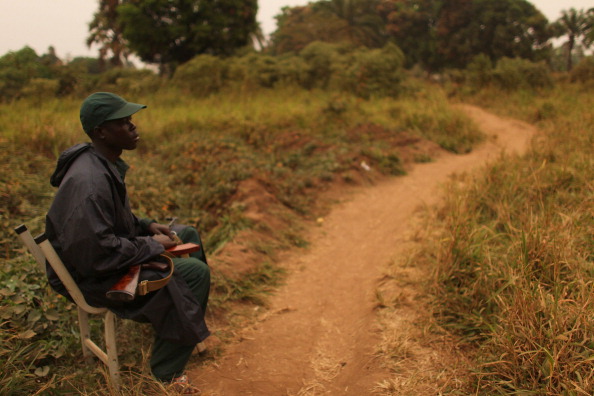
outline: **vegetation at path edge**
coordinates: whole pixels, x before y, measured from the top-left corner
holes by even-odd
[[[302,246],[307,243],[299,235],[299,224],[317,217],[323,208],[317,203],[322,192],[335,184],[368,183],[380,177],[405,173],[408,163],[399,154],[405,149],[413,161],[429,160],[433,152],[425,150],[429,138],[452,151],[467,152],[481,137],[474,125],[461,114],[450,108],[443,92],[410,80],[406,97],[363,100],[351,94],[298,89],[250,91],[249,95],[227,93],[201,98],[186,97],[180,102],[181,93],[174,89],[144,96],[124,95],[130,100],[149,105],[148,109],[135,116],[142,140],[137,150],[123,154],[132,167],[127,180],[133,210],[139,215],[164,221],[167,216],[177,216],[180,223],[196,225],[201,231],[207,251],[213,259],[213,289],[209,317],[213,319],[235,302],[262,304],[263,296],[282,275],[273,252],[292,246]],[[0,375],[0,393],[17,395],[44,392],[108,393],[104,385],[96,386],[105,379],[81,361],[74,316],[66,313],[71,305],[51,291],[33,261],[25,255],[11,228],[26,221],[34,233],[41,231],[53,191],[48,182],[59,151],[86,138],[78,123],[78,99],[62,98],[37,103],[26,99],[0,105],[2,160],[0,203],[0,236],[5,267],[0,277],[0,341],[0,366],[7,368]],[[149,327],[126,321],[118,321],[124,335],[119,341],[121,365],[128,373],[124,380],[129,394],[161,394],[162,390],[150,381],[145,362],[151,340]],[[243,230],[269,234],[267,241],[255,243],[249,249],[261,253],[261,259],[238,279],[220,271],[215,257]],[[263,189],[260,193],[273,197],[279,208],[274,215],[285,219],[287,225],[282,231],[270,229],[247,216],[250,204],[239,199],[240,186],[254,180]],[[194,365],[209,361],[210,356],[194,358]],[[145,387],[134,385],[139,378],[146,378]],[[226,321],[238,320],[235,314]]]
[[[592,300],[594,283],[594,208],[592,177],[594,166],[592,151],[594,144],[594,98],[589,90],[577,85],[565,85],[542,96],[521,92],[503,96],[492,90],[481,93],[475,100],[498,112],[536,123],[541,132],[528,153],[520,157],[505,156],[474,177],[455,181],[449,185],[446,205],[439,210],[438,218],[442,226],[442,233],[425,246],[425,256],[435,267],[435,304],[440,323],[463,337],[464,341],[475,348],[476,357],[466,391],[476,394],[586,395],[594,393],[594,305]]]

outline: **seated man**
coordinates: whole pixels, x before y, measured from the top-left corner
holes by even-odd
[[[88,303],[94,306],[108,308],[121,317],[151,323],[156,333],[150,364],[153,375],[162,382],[172,383],[186,393],[199,393],[189,382],[183,372],[195,345],[210,336],[204,318],[210,287],[210,273],[202,250],[191,257],[173,259],[175,270],[167,286],[143,296],[137,296],[132,302],[116,302],[106,298],[106,292],[134,265],[145,263],[176,244],[168,226],[147,220],[139,220],[131,211],[124,181],[127,165],[120,157],[123,150],[135,150],[140,137],[130,116],[147,106],[128,102],[113,93],[99,92],[91,95],[81,104],[80,115],[82,126],[93,142],[75,145],[62,153],[50,183],[58,189],[46,219],[46,235],[83,293]],[[68,297],[68,293],[50,266],[47,270],[50,283],[55,290]],[[183,242],[200,242],[198,234],[191,226],[178,233]],[[140,280],[160,275],[142,270]]]

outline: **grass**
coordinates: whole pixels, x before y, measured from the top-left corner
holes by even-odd
[[[443,233],[426,244],[425,259],[435,264],[435,305],[441,323],[474,347],[477,355],[471,375],[467,380],[467,391],[478,394],[586,395],[594,392],[593,294],[594,288],[594,203],[592,196],[594,121],[591,110],[594,100],[591,93],[576,86],[563,86],[540,95],[522,93],[508,94],[503,100],[493,92],[483,92],[474,100],[500,113],[535,122],[542,132],[529,153],[521,157],[505,157],[491,165],[480,175],[450,185],[445,206],[438,213]]]
[[[126,181],[134,213],[162,221],[176,215],[181,223],[197,225],[210,257],[245,232],[257,232],[268,237],[250,246],[262,257],[238,280],[214,269],[209,319],[216,320],[215,313],[225,312],[233,304],[265,304],[266,295],[283,277],[283,270],[275,261],[275,252],[291,246],[302,247],[308,244],[300,235],[300,224],[305,220],[315,220],[324,207],[317,200],[333,183],[358,182],[357,174],[365,173],[363,180],[404,173],[398,140],[404,135],[450,141],[443,146],[454,151],[464,151],[481,137],[475,127],[450,108],[443,93],[431,87],[418,87],[405,98],[364,100],[345,94],[294,89],[257,91],[244,95],[230,92],[205,98],[192,98],[172,90],[139,97],[124,95],[127,99],[150,106],[135,117],[142,139],[139,150],[123,154],[132,167]],[[64,393],[111,394],[101,370],[91,371],[81,362],[76,327],[67,303],[51,291],[14,236],[12,229],[25,221],[34,234],[43,231],[44,217],[54,192],[48,182],[58,154],[70,145],[86,140],[78,122],[79,97],[34,102],[24,100],[0,105],[0,182],[0,240],[5,269],[0,275],[2,318],[0,325],[0,367],[11,367],[0,376],[0,394]],[[163,391],[147,376],[146,361],[151,337],[149,327],[121,321],[118,326],[131,326],[126,337],[120,340],[123,367],[130,369],[124,380],[126,394],[159,394]],[[279,232],[270,224],[256,222],[252,216],[254,208],[237,198],[243,182],[256,179],[261,189],[254,194],[265,194],[275,204],[273,209],[264,201],[258,213],[279,218],[284,230]],[[373,170],[369,172],[360,169],[362,160]],[[194,358],[191,364],[203,364],[206,358]],[[227,322],[239,320],[233,314]]]
[[[594,287],[594,204],[592,193],[594,118],[591,111],[594,99],[589,89],[576,85],[562,84],[553,89],[537,92],[484,90],[464,99],[503,115],[535,123],[541,132],[526,155],[502,157],[477,174],[457,176],[445,189],[446,203],[437,209],[423,213],[426,217],[415,240],[418,244],[400,267],[396,261],[389,266],[389,275],[377,291],[377,303],[383,338],[378,354],[394,374],[377,385],[377,392],[388,395],[433,393],[457,395],[589,395],[594,393],[593,291]],[[402,331],[402,318],[412,314],[407,306],[390,297],[407,292],[406,269],[411,262],[422,274],[413,289],[423,297],[416,299],[411,329]],[[407,339],[409,347],[418,349],[413,361],[403,353],[403,332],[414,335]],[[429,367],[423,366],[422,351],[429,345],[435,360]],[[420,392],[419,383],[428,388]]]

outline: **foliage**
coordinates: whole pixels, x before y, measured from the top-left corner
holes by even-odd
[[[316,41],[310,44],[297,55],[273,56],[251,52],[244,55],[223,59],[208,55],[201,55],[179,67],[172,80],[173,84],[180,89],[196,96],[205,96],[226,89],[232,89],[244,92],[265,88],[271,88],[289,86],[299,86],[310,89],[317,88],[352,92],[361,97],[368,98],[373,95],[382,96],[390,95],[394,96],[400,91],[401,83],[404,78],[402,52],[395,46],[391,44],[380,50],[361,49],[355,50],[347,46]]]
[[[385,29],[387,33],[406,55],[406,62],[407,68],[419,64],[430,70],[439,69],[439,59],[436,59],[436,25],[442,1],[429,0],[390,0],[381,2],[377,7],[377,11],[385,23]]]
[[[594,79],[594,57],[590,56],[585,58],[571,71],[570,76],[570,81],[574,82],[587,83],[591,83]]]
[[[122,4],[118,8],[119,21],[123,26],[123,36],[128,42],[130,49],[145,62],[158,64],[163,67],[170,66],[170,73],[179,65],[200,54],[231,55],[238,49],[250,44],[251,35],[256,32],[256,25],[257,0],[224,0],[215,2],[203,0],[177,0],[173,2],[166,0],[132,0]]]
[[[225,74],[224,63],[220,58],[210,55],[199,55],[188,62],[182,65],[176,70],[171,82],[177,87],[183,90],[198,96],[205,96],[219,91],[223,84],[223,78]]]
[[[465,178],[451,185],[447,203],[439,212],[444,231],[428,247],[427,253],[437,263],[435,300],[442,322],[477,347],[477,356],[469,389],[478,390],[478,394],[590,394],[594,391],[592,330],[592,299],[594,244],[590,174],[594,171],[591,155],[594,127],[591,115],[592,97],[590,93],[564,87],[542,97],[521,91],[506,96],[505,101],[490,94],[490,102],[500,110],[529,119],[546,107],[553,109],[540,125],[543,133],[527,155],[520,157],[504,156],[474,178]]]
[[[59,81],[51,79],[39,78],[32,78],[21,90],[21,96],[26,97],[34,98],[39,101],[55,97],[58,92],[59,85]]]
[[[535,61],[545,59],[549,56],[551,31],[545,17],[530,3],[524,0],[506,0],[502,1],[478,0],[433,1],[427,0],[321,0],[302,7],[283,8],[282,14],[277,16],[278,27],[272,36],[271,48],[273,53],[298,52],[316,40],[331,43],[345,42],[355,46],[365,46],[369,48],[383,47],[388,40],[400,47],[406,56],[406,66],[411,67],[417,64],[430,71],[438,71],[448,67],[465,68],[476,55],[484,54],[494,63],[502,57],[519,57]]]
[[[92,22],[89,25],[89,36],[86,43],[89,47],[93,44],[100,44],[99,53],[100,68],[105,69],[104,63],[109,54],[110,55],[109,62],[112,67],[123,67],[129,55],[130,51],[123,38],[123,28],[118,18],[117,7],[121,4],[121,0],[100,0],[98,10],[94,15]]]
[[[314,41],[321,41],[334,44],[345,43],[356,46],[364,46],[370,48],[382,47],[387,39],[383,28],[384,24],[375,8],[381,3],[377,0],[321,0],[323,1],[312,2],[305,6],[293,7],[283,7],[280,14],[275,17],[277,21],[277,30],[271,34],[270,50],[274,54],[283,54],[289,52],[298,53]]]
[[[154,72],[147,70],[138,70],[132,67],[102,68],[98,59],[78,57],[67,63],[57,58],[52,47],[48,48],[48,53],[39,56],[30,47],[25,47],[17,52],[10,52],[0,58],[0,101],[5,102],[23,97],[36,97],[38,101],[75,94],[84,95],[96,90],[125,90],[132,93],[139,93],[145,91],[153,91],[160,85],[161,81],[156,79]]]
[[[25,47],[17,52],[10,52],[0,58],[0,99],[5,100],[11,98],[18,97],[23,87],[33,78],[48,78],[51,74],[49,68],[41,63],[41,59],[31,47]]]
[[[261,55],[253,52],[240,57],[233,58],[229,66],[228,79],[238,84],[243,88],[248,88],[252,89],[258,87],[273,88],[280,79],[280,69],[277,58],[269,55]]]
[[[403,68],[404,60],[404,56],[401,50],[391,43],[380,49],[356,52],[340,81],[344,85],[344,89],[352,92],[359,97],[368,98],[373,95],[382,96],[395,96],[401,92],[401,84],[404,78]]]
[[[500,89],[504,91],[520,91],[525,90],[532,91],[540,89],[547,89],[553,87],[553,80],[549,68],[542,62],[535,63],[524,59],[518,58],[513,59],[502,57],[493,68],[490,59],[484,55],[479,55],[473,59],[466,70],[461,74],[451,74],[452,78],[462,85],[464,91],[476,92],[490,87]]]
[[[341,35],[336,35],[337,31],[341,31],[345,27],[346,23],[337,16],[332,14],[327,14],[316,11],[310,6],[301,6],[297,7],[283,7],[280,14],[275,17],[277,20],[277,28],[271,35],[270,44],[268,50],[274,54],[278,55],[288,53],[298,53],[314,41],[323,41],[329,43],[335,43],[346,41],[346,38]]]
[[[496,2],[488,0],[457,0],[444,3],[439,15],[436,27],[437,31],[437,56],[443,60],[441,66],[457,67],[464,68],[473,57],[481,53],[486,54],[493,63],[503,57],[515,58],[519,57],[531,60],[540,60],[546,58],[548,49],[547,42],[550,37],[546,18],[530,3],[524,0],[505,0]]]
[[[307,64],[309,69],[308,74],[307,87],[325,88],[329,87],[331,80],[336,70],[341,68],[341,55],[345,52],[346,46],[333,44],[317,41],[313,41],[298,54]]]
[[[594,8],[587,11],[581,10],[578,11],[572,7],[571,9],[562,11],[562,16],[553,24],[552,28],[555,32],[555,37],[563,36],[567,36],[567,41],[565,45],[567,46],[566,70],[571,72],[573,65],[573,51],[575,47],[580,41],[587,49],[594,40]]]
[[[493,72],[493,82],[495,86],[507,90],[533,89],[542,88],[550,88],[553,84],[549,70],[544,62],[534,63],[527,60],[519,58],[513,59],[503,57],[499,60]]]
[[[178,216],[179,222],[198,226],[210,258],[238,234],[253,229],[265,229],[246,214],[249,203],[237,197],[239,186],[247,180],[258,180],[278,206],[276,215],[287,221],[287,231],[268,229],[272,247],[258,246],[267,256],[238,281],[213,270],[212,310],[226,310],[233,301],[260,303],[282,273],[275,260],[274,250],[304,244],[294,231],[300,221],[318,217],[320,196],[330,183],[404,173],[405,166],[399,154],[403,141],[411,136],[437,138],[446,133],[462,147],[467,144],[466,138],[456,138],[450,120],[458,117],[448,105],[444,94],[434,88],[418,88],[416,93],[403,98],[371,98],[365,101],[345,92],[310,91],[295,87],[219,93],[204,97],[196,97],[172,88],[125,98],[150,106],[135,117],[142,141],[139,149],[123,155],[131,167],[126,183],[135,214],[163,221],[167,216]],[[43,229],[44,217],[54,191],[47,181],[60,151],[86,138],[79,125],[78,110],[80,100],[61,98],[35,103],[26,99],[0,105],[0,141],[2,155],[0,185],[0,238],[5,270],[0,276],[0,290],[9,290],[2,301],[4,320],[0,329],[0,338],[4,347],[1,364],[11,367],[11,375],[0,376],[0,386],[18,389],[23,394],[32,394],[41,389],[54,393],[83,392],[97,395],[104,389],[103,378],[80,361],[80,350],[71,314],[65,314],[68,303],[50,291],[30,259],[23,257],[23,249],[11,229],[26,221],[35,235]],[[150,329],[138,325],[117,341],[122,347],[122,362],[134,379],[144,374],[142,354],[146,354],[150,344]],[[476,131],[469,122],[458,124],[465,132]],[[37,332],[32,338],[20,339],[19,334],[30,335],[29,329]],[[364,171],[359,164],[364,160],[372,171]],[[52,309],[61,314],[53,321]],[[442,120],[434,123],[427,121],[434,117]],[[416,117],[405,116],[414,110]],[[133,326],[124,321],[121,326]]]
[[[385,45],[387,38],[384,31],[384,25],[380,16],[377,12],[377,8],[381,4],[381,0],[327,0],[311,4],[314,10],[320,12],[324,15],[334,15],[340,19],[344,23],[343,27],[334,33],[334,36],[344,36],[348,42],[356,46],[364,46],[370,48],[379,48]]]
[[[480,54],[475,57],[472,60],[467,66],[466,71],[468,81],[468,85],[476,89],[480,89],[486,87],[491,83],[493,74],[493,64],[489,58],[484,54]]]
[[[0,365],[4,368],[0,374],[0,393],[4,395],[15,394],[28,394],[30,390],[36,389],[40,381],[50,380],[55,374],[56,362],[78,345],[74,323],[72,319],[72,304],[51,290],[45,281],[40,281],[45,275],[41,273],[34,261],[21,257],[4,263],[3,270],[0,274],[0,345]]]

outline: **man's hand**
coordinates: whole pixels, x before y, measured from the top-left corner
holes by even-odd
[[[163,245],[165,249],[171,248],[177,245],[176,241],[174,239],[170,229],[167,225],[156,223],[151,223],[148,228],[149,232],[153,234],[152,238]]]
[[[153,239],[163,245],[165,249],[168,249],[177,246],[177,243],[170,237],[172,236],[161,234],[157,234],[152,236]]]
[[[148,227],[148,230],[151,234],[156,235],[161,235],[159,234],[167,235],[167,236],[171,235],[171,231],[168,225],[161,224],[154,222],[155,223],[151,223]]]

